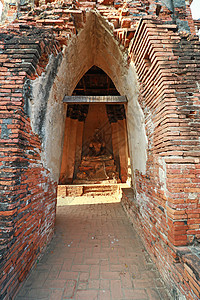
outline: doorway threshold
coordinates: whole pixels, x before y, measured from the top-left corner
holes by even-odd
[[[95,183],[88,183],[76,184],[58,185],[58,197],[71,197],[90,196],[103,196],[120,195],[121,193],[122,188],[129,187],[131,187],[126,183],[111,183],[104,181],[105,182]]]

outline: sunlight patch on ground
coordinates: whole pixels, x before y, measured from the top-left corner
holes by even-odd
[[[112,203],[116,203],[121,201],[121,195],[113,195],[111,196],[88,196],[70,197],[58,197],[57,202],[57,206],[78,205],[82,205],[95,204]]]

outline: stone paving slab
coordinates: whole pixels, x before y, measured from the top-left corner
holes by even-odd
[[[33,300],[41,299],[56,300],[79,299],[90,300],[94,299],[99,300],[119,300],[166,300],[171,299],[168,295],[167,291],[154,264],[151,260],[135,230],[130,223],[118,199],[109,197],[79,197],[69,199],[62,199],[58,200],[56,227],[55,235],[46,252],[38,262],[16,297],[15,300]]]

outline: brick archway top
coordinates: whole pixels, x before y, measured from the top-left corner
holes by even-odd
[[[5,23],[8,23],[17,17],[20,23],[33,26],[51,28],[60,41],[65,44],[66,42],[66,37],[69,38],[80,31],[85,21],[86,12],[92,9],[98,10],[100,14],[113,24],[115,35],[125,47],[128,47],[129,41],[132,38],[137,27],[140,19],[147,16],[157,18],[165,22],[173,24],[176,23],[180,30],[188,31],[194,27],[191,21],[192,17],[189,8],[189,3],[184,0],[180,1],[172,0],[161,0],[158,2],[151,0],[146,0],[130,1],[98,0],[94,2],[92,1],[64,1],[60,2],[44,1],[40,2],[31,0],[27,1],[21,1],[17,4],[16,0],[15,5],[18,11],[17,14],[12,12],[13,8],[9,0],[4,1],[10,5],[10,11],[4,13],[7,17],[5,15]]]
[[[84,26],[77,35],[72,37],[68,45],[63,52],[66,59],[69,63],[69,67],[74,66],[71,69],[71,74],[74,72],[72,84],[70,90],[66,91],[66,95],[71,95],[74,89],[79,81],[86,72],[94,65],[102,69],[111,79],[115,85],[117,89],[121,94],[125,94],[120,88],[121,85],[120,80],[120,76],[127,72],[128,62],[128,55],[125,50],[123,46],[120,45],[113,33],[113,28],[101,14],[96,10],[91,10],[86,13]],[[70,85],[68,83],[68,88]]]
[[[180,2],[180,10],[176,4],[176,17],[172,12],[163,2],[156,4],[152,0],[148,1],[144,0],[128,3],[124,1],[118,2],[102,1],[92,2],[65,1],[61,3],[56,1],[52,2],[34,8],[32,2],[20,2],[18,12],[18,19],[8,25],[11,19],[8,19],[0,31],[6,34],[12,34],[16,40],[15,44],[29,44],[28,47],[35,43],[40,44],[39,55],[42,53],[43,58],[51,52],[55,53],[60,50],[58,44],[63,48],[71,43],[71,39],[79,34],[85,26],[87,19],[88,12],[91,11],[95,14],[102,16],[105,21],[112,32],[117,42],[127,50],[133,38],[138,27],[139,21],[143,18],[148,18],[163,22],[174,23],[176,18],[176,24],[182,24],[181,30],[187,29],[183,25],[189,22],[191,30],[195,33],[194,22],[191,22],[191,13],[185,11],[186,8],[184,0]],[[44,64],[44,59],[41,59],[42,63],[37,70],[39,76],[49,60]],[[49,45],[49,40],[57,41],[55,46]],[[34,70],[30,71],[29,67],[29,75],[34,73]],[[46,44],[44,45],[41,44],[41,39]],[[19,40],[23,37],[23,41]],[[22,60],[26,62],[26,58]],[[34,63],[36,64],[37,57]]]

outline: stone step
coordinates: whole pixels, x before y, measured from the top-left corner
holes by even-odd
[[[84,171],[95,170],[95,166],[80,166],[79,169],[80,171]],[[105,166],[105,170],[108,171],[114,171],[112,172],[116,171],[116,166],[114,165],[108,165],[110,166]]]
[[[91,185],[93,186],[87,185],[89,186],[84,186],[84,194],[90,195],[94,195],[98,194],[99,195],[110,194],[110,195],[117,192],[118,190],[118,189],[117,185],[106,185],[108,186],[100,185]]]
[[[121,183],[121,180],[119,179],[105,179],[101,180],[97,179],[92,179],[88,180],[82,179],[75,179],[73,182],[73,184],[78,185],[89,185],[93,184],[97,185],[108,184],[116,184]]]
[[[101,166],[105,165],[106,166],[110,166],[114,165],[114,160],[112,159],[107,160],[100,161],[92,160],[88,161],[90,160],[84,161],[83,159],[81,162],[81,166],[89,167],[94,166],[99,166],[97,165]]]
[[[111,160],[113,159],[112,155],[103,155],[101,156],[87,156],[82,158],[82,161],[97,161],[95,162],[100,161],[104,161]]]
[[[69,197],[73,196],[75,197],[84,195],[83,194],[83,186],[79,185],[58,185],[58,189],[57,194],[58,197]]]
[[[87,196],[96,196],[101,195],[105,196],[109,195],[113,195],[119,192],[120,190],[120,185],[118,184],[106,184],[108,185],[100,184],[89,184],[87,185],[59,185],[58,188],[58,194],[57,192],[58,197],[76,197],[84,195]]]

